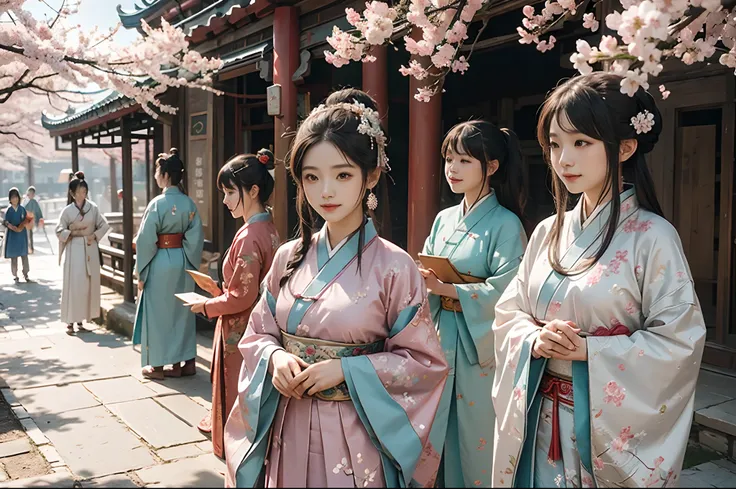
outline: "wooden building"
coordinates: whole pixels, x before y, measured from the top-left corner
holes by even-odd
[[[156,121],[145,119],[130,101],[109,100],[99,107],[48,123],[51,133],[82,145],[85,137],[107,134],[100,128],[119,130],[124,146],[126,129],[144,128],[151,134],[155,154],[172,146],[180,148],[187,165],[186,188],[202,214],[209,253],[223,252],[239,226],[224,209],[214,182],[219,169],[231,155],[270,147],[277,156],[273,202],[276,225],[285,240],[295,228],[294,187],[283,163],[299,120],[334,90],[346,86],[361,87],[377,99],[390,137],[389,150],[393,182],[382,199],[382,233],[413,254],[420,250],[438,210],[455,202],[442,176],[440,150],[442,136],[454,123],[480,117],[515,130],[522,140],[530,186],[529,217],[533,226],[553,211],[548,172],[535,137],[536,113],[546,94],[561,79],[575,74],[568,60],[578,38],[585,37],[595,44],[604,32],[593,34],[583,28],[579,17],[558,25],[554,34],[559,41],[553,51],[543,54],[519,44],[515,29],[522,19],[521,9],[529,0],[504,0],[497,2],[472,54],[471,67],[465,75],[451,75],[445,80],[444,93],[426,104],[413,99],[420,82],[402,77],[397,69],[410,61],[401,45],[404,32],[397,32],[392,46],[375,50],[376,63],[354,63],[337,70],[324,61],[325,40],[335,24],[346,30],[345,7],[363,8],[364,1],[304,0],[147,0],[135,12],[118,11],[127,28],[137,28],[143,18],[154,26],[162,16],[185,30],[194,48],[206,56],[219,56],[225,63],[215,82],[223,97],[192,89],[169,90],[166,102],[179,108],[179,114]],[[734,159],[735,89],[733,72],[717,65],[682,66],[679,62],[667,67],[657,81],[665,83],[673,95],[658,104],[664,116],[664,131],[650,162],[666,217],[676,224],[691,264],[708,327],[705,362],[736,370],[736,312],[733,305],[736,271],[734,223]],[[277,116],[268,115],[267,88],[280,85]],[[611,2],[601,2],[596,16],[601,19]],[[470,29],[471,39],[482,25],[481,18]]]

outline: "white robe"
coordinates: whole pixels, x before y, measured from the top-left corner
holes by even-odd
[[[107,221],[94,203],[86,201],[83,208],[83,216],[74,203],[67,206],[61,213],[56,231],[59,241],[59,261],[65,253],[61,312],[61,320],[67,324],[95,318],[100,315],[100,264],[98,243],[109,230]],[[87,237],[93,235],[97,238],[91,244],[87,244]]]

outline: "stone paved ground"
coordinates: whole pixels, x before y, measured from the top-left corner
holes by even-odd
[[[140,375],[139,351],[125,338],[92,325],[94,331],[74,337],[65,335],[65,325],[59,321],[61,270],[47,243],[43,240],[36,243],[37,254],[31,256],[31,276],[38,282],[13,284],[8,261],[0,261],[0,385],[4,399],[0,401],[0,487],[70,487],[75,480],[83,487],[222,487],[224,465],[211,454],[211,443],[198,432],[195,425],[210,406],[209,364],[211,339],[198,335],[198,374],[193,378],[170,379],[160,382],[145,381]],[[685,487],[732,487],[736,485],[736,464],[694,444],[688,451],[680,486]],[[712,399],[715,391],[698,389],[698,409],[729,399]],[[735,394],[727,389],[720,396]]]
[[[93,331],[72,337],[65,334],[65,325],[59,321],[61,270],[47,243],[43,240],[36,243],[36,254],[30,256],[31,276],[37,283],[13,284],[8,261],[0,261],[0,383],[5,401],[0,401],[0,487],[70,487],[75,480],[85,487],[222,487],[224,464],[211,453],[211,443],[195,427],[210,407],[211,390],[208,370],[211,339],[199,337],[198,365],[197,376],[156,382],[144,380],[140,374],[140,352],[127,339],[91,324]]]

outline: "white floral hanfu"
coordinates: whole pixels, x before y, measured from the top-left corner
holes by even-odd
[[[619,225],[606,252],[594,267],[581,274],[565,277],[553,271],[548,260],[548,238],[555,218],[544,220],[533,233],[518,275],[498,301],[494,326],[497,366],[493,397],[497,418],[493,470],[493,487],[660,487],[677,486],[692,420],[695,388],[705,340],[705,327],[691,275],[677,231],[664,219],[639,207],[633,186],[622,192]],[[567,270],[598,251],[612,204],[599,205],[583,223],[581,202],[566,214],[561,232],[561,263]],[[530,352],[542,322],[555,319],[573,321],[587,336],[588,362],[571,362],[533,358]]]

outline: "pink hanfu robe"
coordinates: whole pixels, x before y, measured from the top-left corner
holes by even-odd
[[[492,397],[497,415],[493,471],[493,487],[677,487],[693,416],[695,388],[705,340],[705,326],[690,271],[676,230],[664,219],[639,207],[633,186],[621,193],[620,216],[614,237],[601,259],[585,273],[567,277],[553,271],[548,260],[549,237],[554,217],[543,221],[533,233],[516,279],[512,281],[496,306],[495,336],[497,368]],[[613,203],[601,205],[582,221],[582,198],[575,209],[565,214],[560,243],[561,264],[568,269],[599,250]],[[531,352],[542,322],[557,319],[574,322],[586,334],[588,360],[571,362],[555,359],[534,359]]]
[[[425,283],[411,257],[391,243],[378,238],[371,220],[367,222],[363,239],[358,232],[329,256],[325,228],[314,236],[304,261],[282,289],[278,285],[297,243],[290,242],[279,248],[239,348],[245,361],[240,377],[238,398],[225,427],[227,486],[253,487],[263,470],[266,487],[433,487],[439,463],[438,447],[429,442],[429,435],[449,370],[430,316]],[[313,398],[283,398],[273,386],[268,369],[270,355],[288,342],[287,350],[312,363],[329,358],[340,358],[346,382]],[[357,252],[360,241],[364,242],[360,271],[357,265]],[[346,400],[322,400],[345,396]]]
[[[238,377],[242,363],[242,357],[238,349],[238,345],[244,333],[252,310],[258,298],[259,286],[270,268],[276,250],[280,243],[277,231],[268,212],[264,212],[253,216],[239,229],[223,261],[222,269],[223,287],[223,294],[205,302],[205,310],[208,317],[218,317],[213,343],[213,355],[211,367],[212,393],[212,405],[211,418],[213,450],[216,456],[224,458],[223,440],[225,423],[237,396]]]

